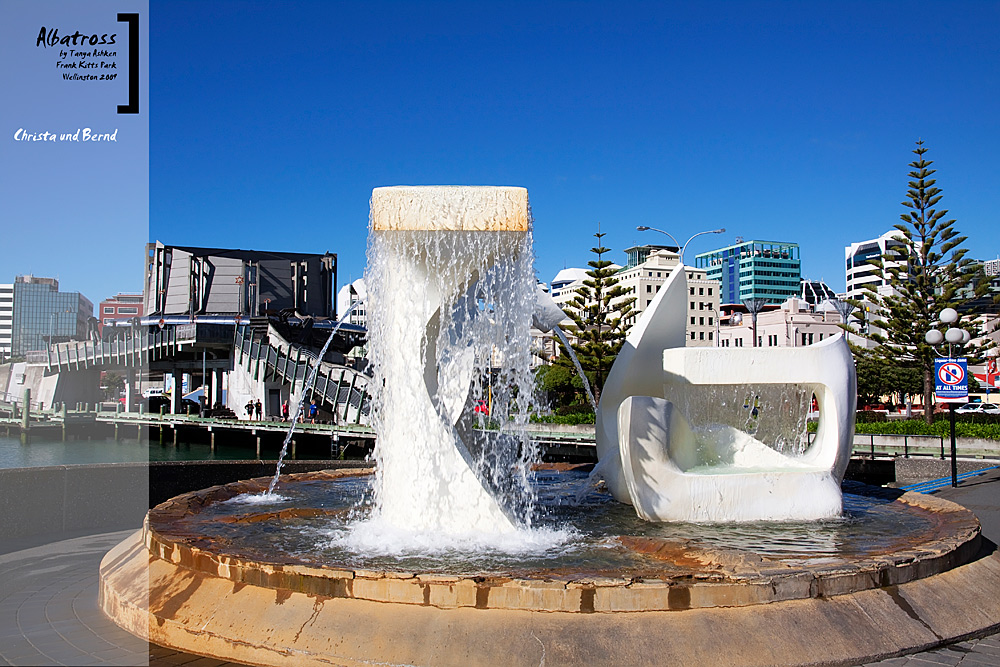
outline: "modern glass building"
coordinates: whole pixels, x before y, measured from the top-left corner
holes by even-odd
[[[59,292],[57,279],[43,278],[28,275],[17,277],[13,285],[12,356],[23,356],[28,350],[45,350],[49,342],[61,342],[73,339],[86,339],[89,319],[93,316],[93,303],[78,292]]]
[[[780,304],[790,297],[800,296],[801,269],[799,246],[794,243],[753,240],[697,255],[695,267],[704,269],[708,280],[719,281],[721,292],[720,297],[721,303],[739,303],[747,299],[756,298],[764,299],[767,303]]]

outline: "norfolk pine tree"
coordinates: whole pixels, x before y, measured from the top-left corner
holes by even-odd
[[[595,399],[599,402],[604,383],[612,365],[626,338],[625,324],[630,318],[635,297],[624,298],[627,291],[618,284],[612,262],[602,258],[604,254],[610,252],[609,248],[603,247],[602,240],[606,234],[599,232],[594,235],[597,239],[597,247],[590,249],[598,258],[587,263],[592,268],[587,272],[588,280],[583,281],[583,286],[576,290],[576,295],[567,303],[567,313],[574,325],[567,327],[567,333],[578,340],[572,346],[584,371],[590,378]],[[557,361],[561,364],[572,364],[565,353]]]
[[[930,168],[932,162],[923,158],[927,150],[919,140],[913,153],[918,157],[910,165],[907,200],[901,203],[910,210],[900,215],[901,223],[896,224],[898,245],[889,244],[886,253],[872,261],[876,275],[891,287],[887,294],[879,294],[875,286],[866,286],[868,297],[878,308],[878,315],[872,325],[886,333],[870,333],[867,337],[876,343],[874,353],[885,360],[915,365],[922,371],[925,420],[932,423],[934,361],[937,354],[924,338],[927,331],[935,327],[940,311],[949,306],[969,314],[963,306],[985,293],[988,287],[981,266],[975,268],[973,260],[966,258],[967,249],[960,247],[968,239],[953,229],[955,219],[945,220],[948,210],[935,208],[943,196],[932,176],[936,170]]]

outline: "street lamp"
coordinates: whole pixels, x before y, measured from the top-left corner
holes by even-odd
[[[702,231],[695,234],[688,238],[682,247],[671,234],[663,230],[647,226],[637,226],[637,231],[655,231],[663,234],[669,237],[680,250],[679,257],[679,262],[683,265],[683,258],[687,245],[695,238],[701,235],[708,234],[720,234],[726,232],[725,228]]]
[[[932,329],[926,332],[925,341],[932,346],[940,358],[941,354],[937,350],[936,346],[946,341],[948,345],[948,360],[953,362],[952,345],[964,345],[971,340],[971,336],[967,330],[952,326],[943,333],[937,329]],[[951,465],[952,487],[957,487],[957,453],[956,448],[954,400],[948,400],[949,410],[951,453]],[[957,311],[951,307],[943,309],[939,316],[939,323],[948,325],[956,323],[959,318]]]

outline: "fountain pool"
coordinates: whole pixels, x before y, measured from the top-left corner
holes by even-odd
[[[379,394],[374,422],[378,437],[375,470],[282,475],[268,497],[269,479],[248,480],[182,495],[151,509],[141,530],[110,552],[101,564],[100,606],[121,626],[151,641],[186,651],[256,665],[319,665],[794,664],[850,664],[924,648],[1000,624],[1000,558],[984,553],[978,521],[967,509],[932,497],[848,487],[844,513],[812,521],[726,524],[643,522],[627,504],[614,463],[630,462],[628,484],[643,485],[637,499],[654,498],[664,487],[647,483],[642,453],[656,450],[652,419],[623,425],[645,438],[633,458],[630,437],[598,439],[598,446],[623,453],[605,465],[609,489],[594,489],[584,472],[532,468],[533,450],[523,431],[530,400],[528,330],[536,290],[531,269],[531,219],[524,188],[400,187],[373,191],[369,265],[370,348]],[[630,359],[644,361],[642,393],[623,383],[604,427],[618,423],[618,402],[661,391],[661,371],[682,368],[684,381],[697,386],[704,363],[689,355],[674,363],[648,339]],[[493,402],[491,430],[477,427],[473,407],[487,391]]]

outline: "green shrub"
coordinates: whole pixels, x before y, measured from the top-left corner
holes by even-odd
[[[529,420],[533,423],[544,423],[566,425],[595,424],[595,416],[593,412],[577,412],[569,414],[541,415],[533,414]]]

